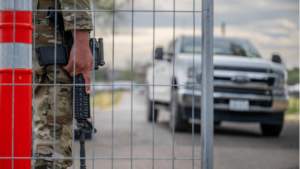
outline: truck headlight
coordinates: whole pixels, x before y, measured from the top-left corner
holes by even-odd
[[[287,76],[286,71],[285,73],[281,73],[277,76],[279,76],[278,80],[278,84],[277,88],[273,90],[273,94],[276,95],[287,95],[288,91],[287,90],[287,86],[286,82]]]
[[[195,75],[196,77],[194,70],[194,68],[188,68],[188,73],[187,71],[188,79],[193,79],[194,77]]]
[[[188,68],[187,74],[188,78],[189,81],[192,82],[193,82],[193,79],[196,83],[200,83],[201,81],[201,70],[199,69],[192,68]]]
[[[283,73],[279,75],[279,86],[284,86],[286,83],[285,74]]]

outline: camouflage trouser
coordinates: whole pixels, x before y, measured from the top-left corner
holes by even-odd
[[[72,157],[73,124],[72,121],[72,86],[66,86],[63,84],[72,84],[73,80],[63,68],[62,66],[56,66],[56,72],[54,70],[54,66],[39,66],[36,58],[35,57],[36,62],[34,63],[35,67],[35,83],[40,84],[49,84],[49,86],[35,86],[35,101],[34,107],[35,113],[34,120],[35,124],[34,133],[35,140],[34,141],[34,149],[35,157],[55,157],[66,157]],[[35,39],[35,47],[42,46],[54,46],[55,39],[54,28],[53,24],[46,20],[46,12],[41,12],[37,12],[35,26],[36,31],[33,36]],[[53,160],[50,159],[46,160],[37,159],[35,162],[35,169],[53,169]],[[50,6],[55,6],[55,0],[38,0],[37,7],[37,9],[46,9]],[[64,169],[72,165],[72,160],[61,160],[59,159],[55,161],[56,163],[56,169]],[[55,125],[56,129],[55,138],[55,153],[54,150],[54,118],[57,119]],[[61,44],[60,34],[57,31],[57,45]],[[55,87],[50,84],[54,84],[54,74],[56,74],[56,84],[61,84]],[[54,101],[56,104],[56,116],[54,117]],[[60,6],[58,1],[58,3],[58,9]],[[54,100],[54,96],[56,96],[56,100]]]

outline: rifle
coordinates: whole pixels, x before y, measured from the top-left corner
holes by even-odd
[[[85,93],[85,85],[84,87],[85,81],[83,76],[84,75],[80,74],[75,77],[75,84],[84,84],[82,85],[76,85],[75,88],[75,105],[75,118],[77,122],[77,128],[74,133],[80,136],[80,157],[83,158],[85,157],[85,133],[92,133],[92,132],[96,133],[98,131],[93,126],[87,119],[90,118],[90,95]],[[73,43],[73,38],[71,32],[65,32],[64,27],[63,19],[61,15],[57,12],[57,21],[55,18],[55,14],[54,7],[50,6],[47,12],[46,19],[50,20],[53,24],[57,23],[57,29],[59,30],[62,40],[62,46],[56,46],[56,65],[67,65],[69,60],[69,56]],[[103,39],[99,37],[98,41],[94,38],[90,38],[89,44],[94,61],[94,69],[97,70],[98,66],[102,66],[106,63],[104,61],[103,46]],[[40,66],[54,65],[54,61],[55,47],[53,46],[47,46],[45,47],[37,47],[36,50],[37,58]],[[85,159],[80,159],[80,169],[86,169]],[[65,38],[67,40],[67,44],[63,43]],[[92,129],[87,131],[88,126]]]

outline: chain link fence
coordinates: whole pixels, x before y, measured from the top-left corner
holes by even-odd
[[[98,129],[98,133],[91,133],[91,141],[87,141],[86,147],[91,146],[85,158],[79,158],[79,143],[75,141],[75,134],[73,135],[72,150],[72,157],[59,157],[54,153],[51,159],[55,163],[61,159],[73,159],[74,162],[71,168],[80,168],[79,163],[80,159],[87,159],[87,168],[140,168],[139,165],[134,165],[134,161],[142,161],[139,163],[147,163],[148,168],[163,167],[162,161],[170,161],[172,168],[177,168],[177,164],[182,167],[181,162],[189,163],[187,168],[199,168],[200,161],[203,169],[212,169],[213,156],[212,152],[213,146],[213,100],[212,96],[213,90],[212,78],[213,78],[212,46],[213,42],[212,38],[213,34],[213,0],[203,0],[197,3],[197,8],[195,0],[191,1],[192,5],[192,10],[176,10],[176,0],[172,1],[170,10],[157,9],[157,3],[162,3],[155,0],[151,1],[144,9],[136,9],[136,0],[117,2],[114,0],[91,0],[92,7],[91,10],[76,10],[76,4],[74,10],[64,9],[58,10],[58,1],[55,1],[55,11],[59,12],[64,11],[74,12],[75,17],[77,12],[87,12],[92,13],[94,31],[90,32],[90,37],[98,37],[105,36],[104,41],[105,61],[110,65],[95,71],[91,71],[91,108],[92,124]],[[175,91],[180,87],[187,87],[184,85],[179,85],[176,81],[175,72],[177,71],[176,64],[176,59],[169,61],[171,64],[172,83],[168,84],[157,82],[157,72],[155,72],[156,60],[156,51],[157,43],[156,39],[162,39],[156,35],[157,24],[156,20],[162,20],[158,16],[163,13],[168,13],[172,22],[172,49],[171,58],[177,58],[176,43],[176,15],[179,13],[189,14],[192,22],[192,33],[193,43],[192,47],[193,69],[200,67],[195,60],[195,51],[196,31],[200,32],[196,26],[197,19],[195,15],[201,15],[202,39],[202,85],[198,84],[194,81],[188,86],[192,88],[193,94],[197,91],[196,88],[202,87],[202,93],[201,106],[202,112],[201,124],[201,158],[195,154],[195,144],[200,143],[195,134],[198,130],[195,126],[195,96],[190,101],[192,106],[191,131],[191,144],[189,144],[191,156],[179,156],[175,153],[176,149],[175,136],[175,123],[176,117],[175,113],[177,105]],[[156,96],[155,92],[159,87],[172,89],[170,107],[172,130],[171,155],[163,157],[155,152],[157,149],[156,144],[164,139],[155,140],[160,133],[157,129],[155,120],[151,121],[151,130],[146,129],[141,132],[150,132],[147,138],[151,143],[150,149],[144,149],[141,147],[134,149],[134,139],[135,135],[134,128],[134,119],[140,117],[135,117],[134,106],[140,103],[134,101],[142,98],[135,98],[134,91],[138,88],[149,89],[153,91],[148,93],[153,100],[151,103],[151,118],[156,119],[156,108],[160,106],[154,101]],[[135,47],[134,43],[135,39],[135,17],[146,14],[153,18],[146,24],[151,25],[152,35],[144,37],[144,41],[152,41],[152,46],[150,47],[152,51],[150,68],[152,76],[152,83],[147,83],[143,80],[139,81],[135,79],[138,69],[134,66],[139,64],[135,60]],[[131,101],[125,103],[130,105],[130,113],[125,116],[119,117],[120,113],[116,114],[115,105],[122,96],[116,95],[116,91],[120,88],[130,91],[130,97],[125,98]],[[35,86],[54,86],[54,91],[58,90],[61,84],[57,84],[57,74],[53,72],[53,83],[36,83],[35,68],[36,64],[33,64],[33,83],[29,86],[32,86],[32,133],[34,133],[34,108],[36,103],[35,92]],[[127,60],[122,59],[122,52],[115,48],[115,37],[119,38],[122,34],[122,24],[125,21],[129,25],[130,39],[127,38],[122,44],[127,47],[130,53]],[[100,97],[97,92],[103,90],[110,95],[110,103],[105,109],[97,110],[98,103],[99,99],[107,99],[107,97]],[[34,169],[33,162],[37,159],[44,159],[46,158],[35,157],[32,149],[32,157],[14,157],[14,143],[12,143],[12,157],[0,157],[0,159],[12,159],[12,168],[16,167],[13,161],[19,159],[31,159],[32,169]],[[14,119],[15,113],[14,106],[15,87],[29,84],[16,84],[13,80],[13,84],[0,84],[2,86],[9,85],[13,87],[12,100],[12,141],[14,141]],[[126,123],[130,126],[129,133],[123,133],[115,129],[115,126],[122,122],[120,118],[128,119]],[[110,121],[102,121],[111,132],[109,139],[100,136],[107,136],[102,133],[104,124],[99,129],[99,119],[103,116]],[[36,12],[47,12],[47,10],[32,8],[33,15],[34,35],[37,36],[35,26],[37,22]],[[130,137],[125,146],[123,153],[116,153],[121,147],[118,141]],[[53,101],[53,123],[57,124],[56,118],[57,108],[57,101]],[[75,86],[81,86],[75,83],[75,77],[72,84],[62,84],[65,86],[73,86],[72,92],[74,97],[75,95]],[[120,72],[115,65],[126,65],[127,72]],[[111,31],[107,27],[101,31],[101,24],[106,23],[111,24]],[[130,83],[114,81],[119,78],[130,79]],[[57,51],[57,34],[55,33],[54,41],[54,50]],[[74,39],[76,39],[76,16],[74,19]],[[110,80],[102,82],[96,79],[103,76]],[[106,151],[104,156],[95,156],[99,151]],[[15,7],[22,1],[14,0],[12,5]],[[53,152],[57,152],[55,144],[57,138],[53,137],[54,139]],[[73,131],[76,129],[76,121],[73,117]],[[55,136],[57,131],[55,124],[53,127],[53,136]],[[33,38],[32,49],[36,48],[35,38]],[[102,111],[110,112],[104,115],[96,114]],[[162,147],[158,147],[159,151],[170,151]],[[15,56],[19,49],[14,45]],[[34,135],[32,134],[31,144],[34,145]],[[52,72],[59,71],[55,65]],[[121,8],[123,3],[127,3],[127,7]],[[76,58],[74,52],[74,63],[73,67],[76,67],[75,62]],[[144,156],[145,153],[137,153],[144,150],[148,156]],[[121,163],[116,166],[119,161],[126,161],[126,163]],[[54,52],[54,58],[57,59],[57,52]],[[55,24],[55,31],[58,32],[57,24]],[[76,41],[74,41],[74,50],[76,50]],[[200,5],[203,10],[196,10]],[[54,100],[58,99],[56,94],[54,94]],[[103,144],[103,140],[111,142]],[[5,49],[1,48],[2,56]],[[74,0],[74,4],[78,3],[78,0]],[[32,63],[36,63],[35,56]],[[36,4],[37,0],[35,0],[31,3]],[[110,151],[106,150],[109,144]],[[95,140],[97,134],[101,135]],[[105,75],[101,75],[105,69]],[[147,109],[141,107],[141,111]],[[144,125],[136,126],[143,128]],[[73,111],[75,108],[75,104],[73,104]],[[13,73],[16,66],[13,66]],[[127,22],[127,17],[131,21]],[[15,64],[19,60],[14,60]],[[73,99],[73,103],[75,103],[75,97]],[[146,76],[146,73],[140,76]],[[4,0],[0,1],[5,4]],[[118,139],[116,143],[116,136]]]

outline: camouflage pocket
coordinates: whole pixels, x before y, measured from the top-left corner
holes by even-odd
[[[58,165],[62,168],[67,168],[67,167],[72,165],[73,162],[72,159],[64,159],[62,158],[68,157],[72,157],[72,151],[70,148],[68,143],[72,140],[73,134],[73,129],[72,131],[73,126],[72,123],[64,125],[56,125],[55,142],[55,152],[54,149],[54,140],[53,138],[54,134],[53,125],[43,124],[45,123],[40,123],[35,126],[34,154],[34,156],[37,157],[43,158],[43,160],[36,160],[36,165],[43,165],[40,163],[50,163],[54,161],[53,157],[57,158],[61,158],[62,159],[57,159],[55,160]]]
[[[60,157],[58,158],[64,157],[64,152],[62,149],[61,142],[61,138],[63,129],[63,125],[56,125],[55,131],[55,152],[54,149],[54,125],[47,124],[43,123],[36,124],[34,136],[35,136],[34,144],[35,146],[34,153],[35,157],[41,157],[46,158],[43,160],[49,161],[53,161],[52,156],[53,158],[55,153],[55,157]],[[60,162],[62,161],[58,161],[56,162]]]
[[[47,125],[41,126],[40,130],[36,130],[35,133],[35,152],[34,150],[35,157],[40,157],[47,161],[53,161],[53,157],[57,158],[72,157],[72,150],[70,150],[69,143],[73,136],[73,129],[72,131],[73,126],[72,123],[71,124],[61,125],[57,125],[56,128],[55,152],[54,149],[54,144],[53,133],[54,135],[53,129],[53,125]],[[57,159],[56,162],[61,164],[63,163],[68,164],[72,163],[72,159]]]
[[[36,109],[35,117],[35,121],[40,121],[44,122],[48,124],[54,124],[54,117],[55,115],[56,124],[68,124],[72,122],[72,116],[73,100],[72,95],[73,91],[73,87],[64,85],[65,84],[69,84],[72,82],[72,78],[68,74],[62,67],[58,67],[56,73],[56,84],[60,84],[55,87],[52,85],[54,82],[54,66],[46,66],[46,73],[41,76],[37,76],[36,80],[41,78],[41,83],[48,84],[50,86],[41,86],[36,90],[35,99],[35,111]],[[55,102],[56,107],[53,106]],[[54,115],[54,108],[56,110]]]
[[[54,117],[55,115],[56,123],[57,124],[68,124],[72,123],[72,108],[73,103],[72,94],[72,86],[68,86],[58,85],[60,86],[56,86],[56,91],[53,90],[55,89],[53,86],[49,88],[48,107],[48,111],[46,119],[47,123],[54,123]],[[56,103],[56,113],[54,116],[54,103]],[[56,98],[54,98],[54,95],[56,95]]]
[[[44,160],[49,161],[54,161],[52,158],[54,157],[54,153],[55,154],[55,158],[63,158],[64,156],[64,152],[59,152],[61,149],[60,145],[56,145],[55,148],[56,146],[56,152],[54,152],[53,144],[45,144],[41,145],[37,145],[35,151],[35,156],[38,157],[44,158]],[[56,163],[63,163],[63,159],[59,159],[55,161],[58,162]]]

